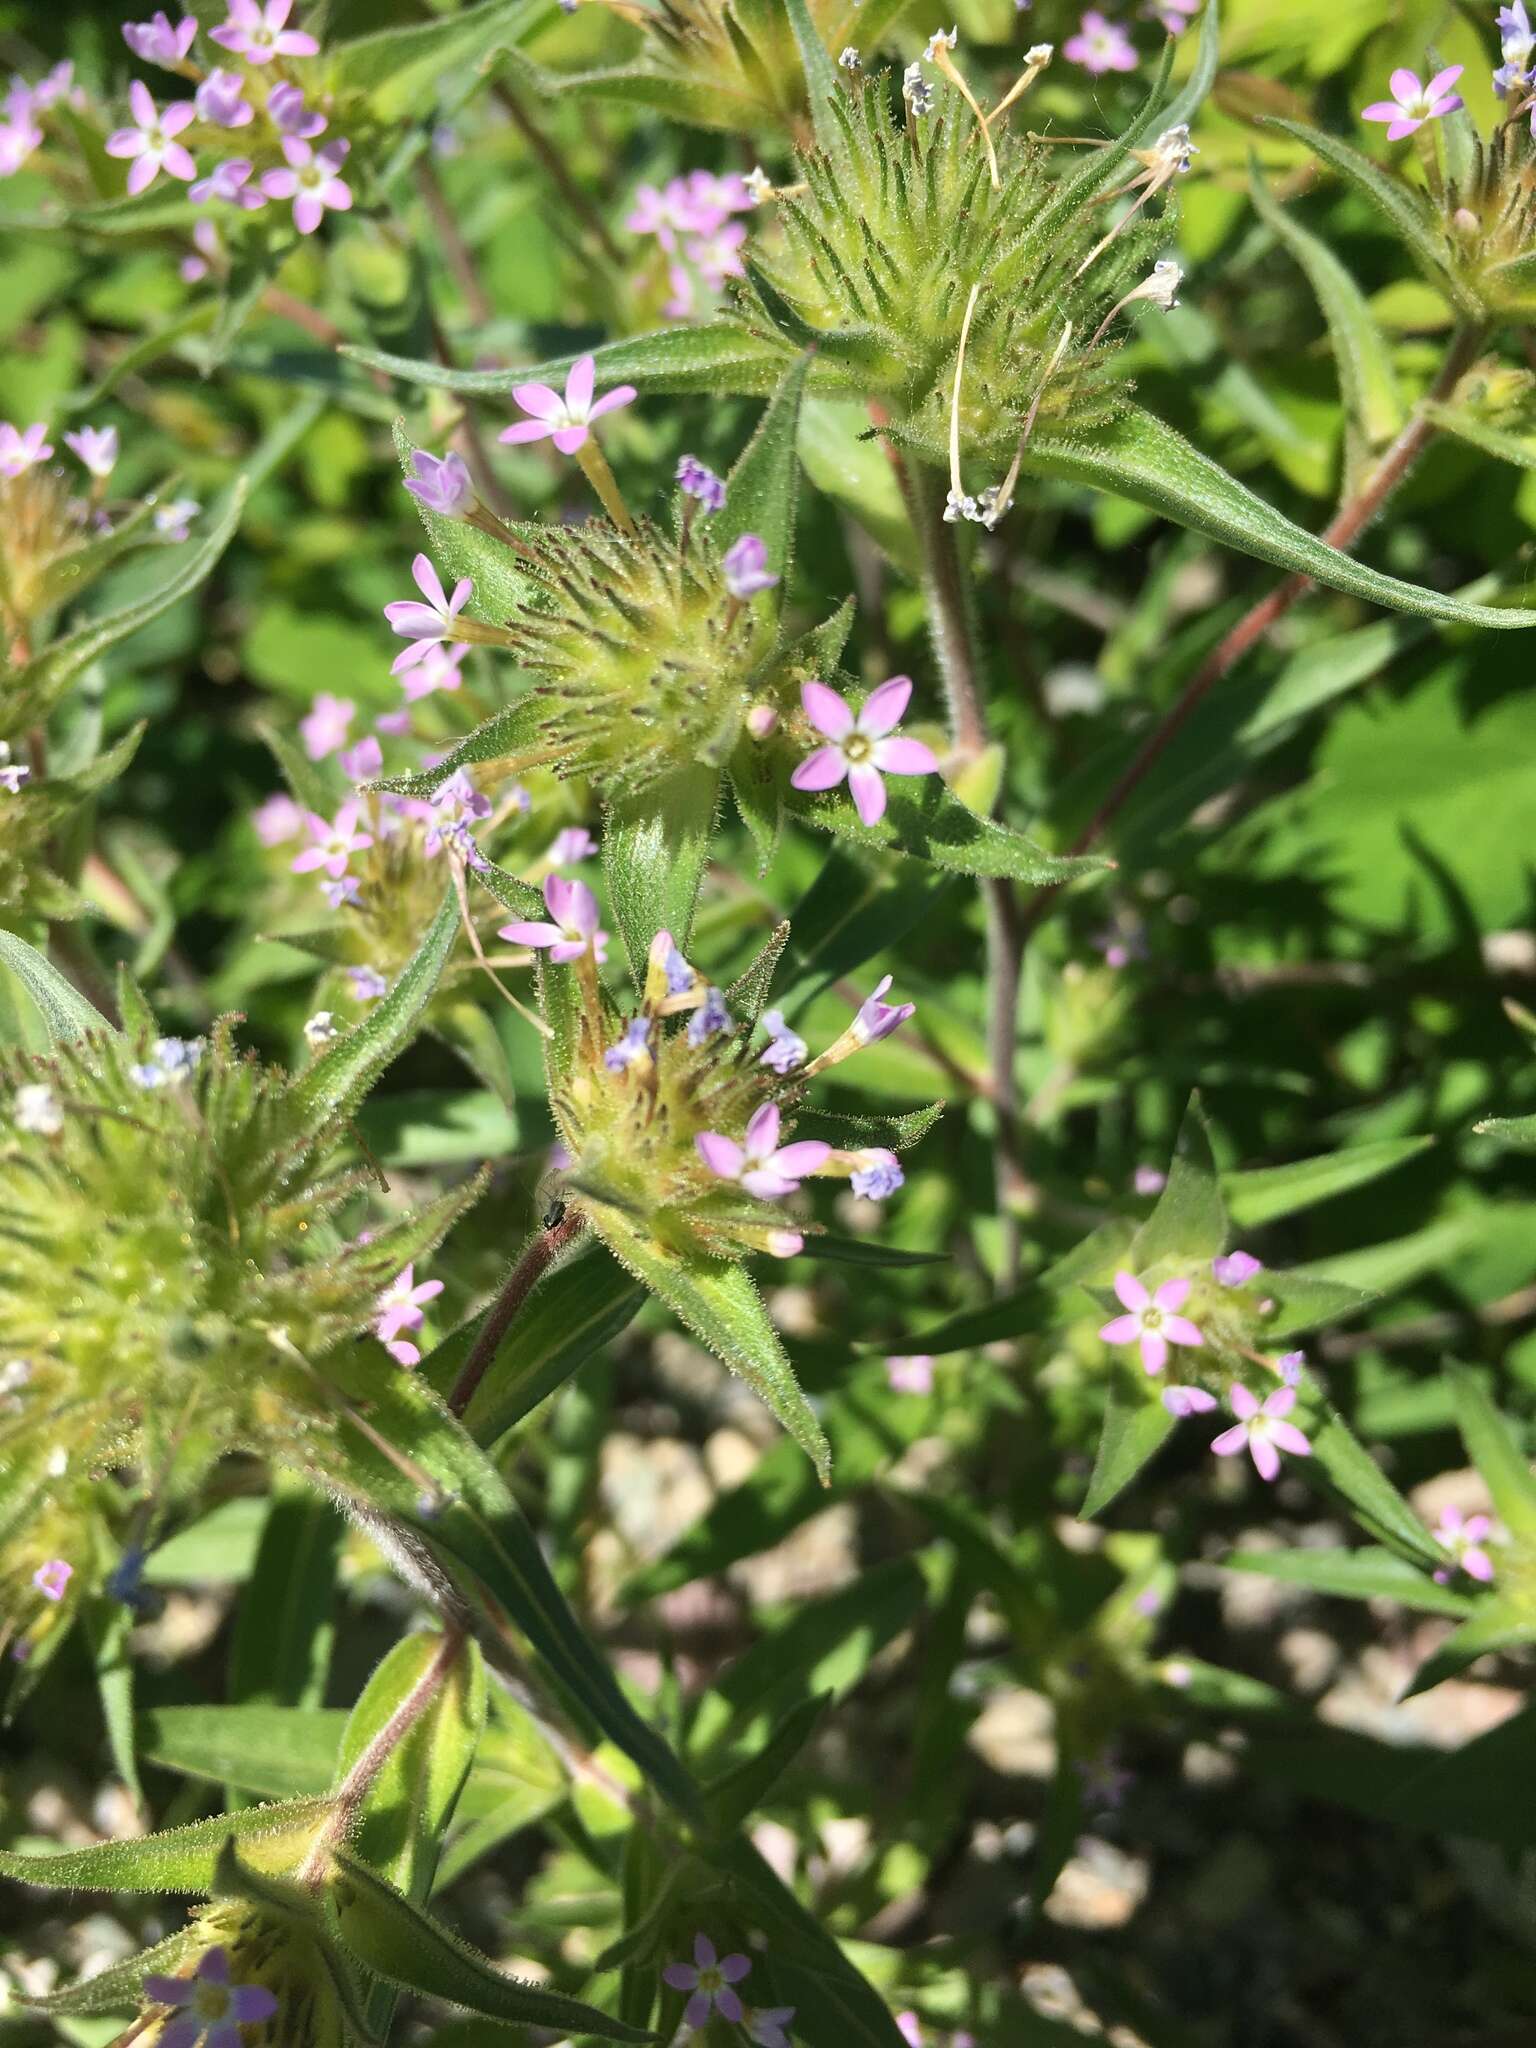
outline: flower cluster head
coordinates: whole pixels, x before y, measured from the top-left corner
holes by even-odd
[[[702,315],[728,279],[743,276],[742,250],[748,230],[733,216],[750,211],[758,201],[746,179],[739,175],[697,171],[671,179],[663,188],[643,183],[637,190],[624,226],[633,235],[654,239],[665,275],[668,294],[662,308],[665,317],[680,319]]]

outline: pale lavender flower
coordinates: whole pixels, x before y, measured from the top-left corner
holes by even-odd
[[[797,2009],[791,2006],[759,2009],[751,2013],[748,2022],[749,2037],[756,2048],[792,2048],[788,2029]]]
[[[92,477],[102,482],[109,477],[118,460],[119,444],[118,430],[114,426],[94,427],[88,425],[64,435],[64,441]]]
[[[1167,1182],[1166,1172],[1149,1165],[1140,1165],[1135,1170],[1133,1177],[1133,1189],[1138,1196],[1147,1197],[1161,1193]]]
[[[1263,1402],[1241,1383],[1233,1385],[1229,1398],[1232,1412],[1240,1419],[1210,1443],[1212,1451],[1221,1458],[1234,1455],[1247,1448],[1260,1475],[1265,1481],[1274,1481],[1280,1469],[1280,1451],[1303,1457],[1311,1455],[1311,1445],[1299,1428],[1287,1419],[1297,1399],[1295,1390],[1287,1386],[1273,1391]]]
[[[1213,1276],[1223,1288],[1243,1287],[1264,1270],[1260,1260],[1243,1250],[1235,1250],[1230,1253],[1214,1257],[1211,1262]]]
[[[932,1355],[925,1354],[889,1355],[885,1360],[888,1385],[893,1392],[926,1396],[932,1392],[934,1381],[934,1361]]]
[[[394,660],[391,673],[396,674],[419,663],[427,648],[450,641],[454,622],[473,592],[472,579],[462,578],[456,583],[451,598],[446,595],[434,565],[423,552],[413,558],[412,575],[426,603],[414,600],[397,601],[384,607],[384,613],[394,632],[411,643]]]
[[[733,597],[743,600],[777,585],[780,577],[767,569],[767,553],[765,543],[757,534],[743,533],[725,553],[722,559],[722,568],[727,589]]]
[[[786,1024],[782,1011],[775,1009],[764,1013],[761,1020],[763,1027],[769,1036],[769,1043],[760,1056],[760,1062],[782,1076],[806,1060],[808,1049],[806,1041]]]
[[[267,197],[280,200],[292,199],[294,225],[301,235],[316,233],[327,210],[346,211],[354,204],[351,189],[339,174],[351,145],[339,137],[315,150],[310,143],[295,135],[284,135],[281,146],[287,165],[264,172],[261,187]]]
[[[670,294],[661,309],[663,316],[669,319],[680,320],[690,317],[695,309],[696,290],[693,275],[684,265],[675,263],[669,266],[667,274]]]
[[[44,142],[44,134],[33,118],[29,109],[22,109],[0,124],[0,178],[13,176],[23,167],[29,158]]]
[[[924,2035],[919,2017],[915,2011],[907,2010],[895,2015],[895,2024],[908,2048],[924,2048]]]
[[[254,110],[243,97],[246,80],[242,74],[215,68],[199,83],[194,94],[194,102],[198,116],[213,125],[226,129],[235,129],[249,124],[254,117]]]
[[[383,766],[383,753],[379,740],[369,733],[339,755],[339,765],[348,779],[356,783],[370,781],[381,773]]]
[[[904,1174],[896,1154],[887,1148],[866,1148],[857,1155],[858,1163],[851,1174],[850,1185],[854,1195],[878,1202],[886,1199],[904,1185]]]
[[[340,1035],[340,1028],[332,1011],[322,1010],[310,1015],[303,1027],[303,1035],[311,1050],[318,1052],[322,1047],[335,1041]]]
[[[11,1114],[16,1128],[23,1133],[48,1137],[58,1136],[64,1126],[64,1110],[52,1088],[43,1083],[31,1083],[18,1088],[12,1097]]]
[[[1388,140],[1397,141],[1413,133],[1428,120],[1439,118],[1462,107],[1462,97],[1450,90],[1462,74],[1464,66],[1456,65],[1441,70],[1425,84],[1416,73],[1404,67],[1393,70],[1389,82],[1392,99],[1375,102],[1363,109],[1362,118],[1368,121],[1388,123]]]
[[[560,866],[574,864],[592,856],[596,850],[596,844],[589,830],[583,826],[561,828],[552,843],[546,857],[552,864]]]
[[[380,999],[387,993],[388,985],[386,978],[373,967],[365,965],[354,965],[346,968],[345,972],[352,984],[353,995],[359,1002],[372,1002]]]
[[[637,189],[630,214],[625,218],[624,226],[631,233],[656,237],[663,249],[670,251],[675,247],[677,233],[695,230],[699,224],[685,179],[673,179],[664,190],[645,183]]]
[[[620,385],[594,401],[596,368],[594,356],[586,355],[576,361],[568,374],[563,396],[544,383],[527,383],[513,387],[512,397],[521,410],[531,417],[503,429],[498,438],[505,445],[517,445],[551,437],[558,452],[569,455],[580,449],[587,441],[592,424],[602,415],[632,402],[638,394],[633,385]]]
[[[938,773],[939,763],[925,742],[894,736],[912,693],[911,678],[896,675],[872,691],[857,714],[838,692],[817,681],[802,685],[802,704],[813,727],[829,741],[800,762],[790,777],[795,789],[823,792],[847,780],[859,818],[868,827],[877,824],[887,808],[884,774],[921,775]]]
[[[123,39],[134,55],[144,62],[167,68],[177,69],[185,61],[197,34],[198,24],[196,18],[187,15],[174,25],[163,11],[157,11],[149,21],[122,24]]]
[[[14,478],[51,457],[54,451],[46,439],[47,427],[41,421],[19,431],[10,421],[0,421],[0,476]]]
[[[303,90],[296,84],[285,81],[274,86],[268,96],[268,113],[280,133],[311,141],[327,127],[326,117],[318,111],[307,107]]]
[[[1299,1350],[1292,1350],[1281,1355],[1277,1361],[1277,1368],[1284,1384],[1294,1388],[1299,1385],[1306,1362],[1305,1353]]]
[[[714,513],[722,509],[726,501],[727,487],[722,479],[691,454],[684,454],[678,461],[675,474],[681,492],[697,500],[705,513]]]
[[[74,1569],[66,1560],[53,1559],[46,1562],[35,1571],[32,1577],[33,1586],[47,1599],[56,1603],[63,1600]]]
[[[213,40],[253,64],[265,64],[280,56],[315,56],[320,46],[314,37],[305,32],[287,29],[286,24],[292,8],[292,0],[265,0],[265,6],[257,0],[229,0],[228,21],[208,31]]]
[[[404,488],[428,510],[448,518],[461,518],[475,502],[475,492],[471,477],[463,458],[453,451],[439,458],[424,450],[414,450],[411,459],[414,476],[404,481]]]
[[[320,890],[329,907],[333,910],[357,905],[361,898],[361,884],[357,877],[348,872],[336,878],[323,880],[320,885]]]
[[[176,498],[156,507],[152,521],[155,529],[164,539],[176,543],[186,542],[190,534],[190,522],[202,511],[198,501],[188,498]]]
[[[294,799],[285,792],[275,792],[263,801],[252,816],[252,822],[262,844],[268,848],[280,845],[296,837],[303,827],[304,812]]]
[[[547,949],[553,962],[568,964],[590,953],[599,965],[606,959],[607,933],[599,927],[599,909],[593,892],[582,882],[550,874],[543,884],[543,894],[551,922],[521,920],[499,928],[499,937],[537,949]]]
[[[440,1280],[430,1280],[420,1283],[414,1282],[414,1264],[408,1264],[377,1299],[374,1332],[381,1341],[387,1343],[404,1332],[418,1330],[425,1320],[424,1305],[443,1292],[445,1284]]]
[[[1217,1405],[1216,1397],[1203,1389],[1192,1385],[1170,1385],[1163,1390],[1161,1397],[1164,1406],[1170,1414],[1181,1419],[1195,1414],[1213,1412]]]
[[[738,1182],[746,1191],[762,1199],[776,1199],[796,1191],[803,1176],[817,1172],[831,1156],[831,1146],[820,1140],[798,1141],[782,1147],[778,1145],[781,1117],[777,1104],[765,1103],[755,1112],[747,1125],[744,1144],[714,1131],[699,1133],[695,1141],[700,1156],[711,1172],[724,1179]]]
[[[213,200],[234,205],[245,211],[262,209],[266,202],[262,191],[250,182],[253,167],[250,159],[236,158],[219,162],[207,176],[194,182],[189,189],[189,197],[193,204],[201,205]],[[194,237],[201,245],[202,231],[208,224],[200,222],[194,230]]]
[[[737,1952],[720,1959],[713,1944],[702,1932],[694,1938],[694,1964],[670,1963],[662,1970],[663,1979],[671,1988],[691,1992],[684,2011],[684,2023],[696,2031],[704,2026],[714,2010],[731,2025],[741,2024],[744,2016],[743,2002],[732,1987],[747,1976],[752,1966],[748,1957]]]
[[[1167,34],[1177,37],[1187,30],[1200,6],[1200,0],[1154,0],[1154,4],[1148,10],[1151,17],[1159,22]]]
[[[669,934],[661,931],[653,942],[652,959],[660,957],[668,994],[672,996],[691,994],[698,976]]]
[[[727,279],[745,275],[740,252],[746,238],[746,229],[740,222],[728,222],[717,227],[707,234],[689,238],[684,245],[684,253],[695,266],[705,284],[712,290],[719,290]]]
[[[877,984],[871,994],[860,1007],[849,1029],[850,1034],[860,1046],[877,1042],[888,1036],[915,1013],[916,1003],[887,1004],[883,999],[894,978],[887,973]]]
[[[195,108],[190,101],[172,102],[161,113],[143,81],[134,79],[129,88],[130,106],[136,125],[115,131],[104,145],[109,156],[132,160],[127,179],[127,192],[135,196],[152,184],[161,170],[178,180],[191,181],[196,175],[196,164],[186,147],[174,139],[195,119]]]
[[[299,731],[308,759],[320,762],[346,744],[356,709],[354,700],[340,699],[328,692],[320,692],[310,710],[300,722]]]
[[[650,1062],[652,1058],[649,1043],[652,1026],[651,1018],[638,1016],[630,1020],[618,1041],[606,1050],[603,1056],[605,1068],[616,1074],[627,1071],[633,1065]]]
[[[1134,46],[1123,27],[1109,20],[1098,10],[1088,10],[1082,17],[1079,30],[1062,44],[1062,54],[1067,61],[1080,65],[1093,76],[1135,70],[1138,60]]]
[[[411,717],[408,709],[402,709],[382,714],[375,721],[375,731],[386,737],[396,738],[408,735],[411,729]],[[442,649],[433,651],[426,659],[430,660],[442,657]],[[444,683],[445,688],[458,688],[458,677],[452,684]],[[412,676],[417,676],[424,663],[408,673]],[[408,699],[412,693],[408,688],[406,692]]]
[[[312,843],[292,859],[292,872],[305,873],[320,869],[333,881],[339,881],[346,872],[351,854],[374,845],[372,835],[360,828],[364,807],[360,799],[353,797],[343,802],[332,821],[328,821],[314,813],[307,813],[304,822]]]
[[[703,1001],[690,1017],[686,1034],[688,1043],[696,1046],[703,1043],[706,1038],[731,1028],[732,1021],[721,990],[711,985],[706,988]]]
[[[1433,1532],[1435,1539],[1451,1556],[1456,1566],[1480,1583],[1490,1583],[1495,1575],[1494,1564],[1485,1546],[1492,1530],[1491,1518],[1485,1514],[1476,1514],[1466,1517],[1453,1505],[1442,1509],[1438,1524]],[[1445,1583],[1451,1575],[1446,1570],[1437,1570],[1433,1575],[1438,1582]]]
[[[0,789],[12,796],[19,795],[23,783],[30,779],[32,771],[29,765],[0,760]]]
[[[419,659],[406,667],[400,679],[407,702],[414,702],[436,692],[455,693],[462,685],[461,663],[468,652],[468,643],[456,642],[450,645],[432,644],[427,646]]]
[[[446,850],[455,853],[477,871],[483,871],[488,864],[473,838],[470,829],[472,824],[490,816],[493,808],[488,797],[478,790],[465,770],[460,769],[453,772],[432,795],[430,802],[431,821],[423,841],[423,850],[431,858]]]
[[[238,2048],[242,2042],[241,2028],[267,2020],[278,2010],[278,1997],[264,1985],[235,1986],[230,1983],[228,1956],[220,1945],[207,1950],[188,1979],[148,1973],[141,1982],[145,1997],[155,2003],[177,2009],[179,2015],[163,2023],[155,2038],[160,2048]]]
[[[705,233],[729,214],[750,211],[755,203],[744,178],[738,173],[719,174],[703,169],[687,173],[685,184],[690,225]]]
[[[1123,1269],[1114,1275],[1113,1290],[1127,1312],[1103,1325],[1098,1335],[1109,1344],[1138,1344],[1144,1370],[1150,1375],[1161,1373],[1167,1365],[1170,1345],[1197,1347],[1204,1343],[1203,1335],[1195,1324],[1179,1313],[1190,1295],[1192,1283],[1186,1276],[1165,1280],[1153,1295],[1138,1277]]]

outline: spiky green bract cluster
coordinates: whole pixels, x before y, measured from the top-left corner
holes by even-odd
[[[238,1051],[225,1021],[198,1056],[141,1032],[135,1042],[105,1032],[47,1055],[0,1054],[0,1461],[0,1630],[48,1627],[90,1584],[109,1543],[110,1510],[138,1492],[160,1503],[185,1491],[224,1449],[303,1454],[304,1439],[337,1426],[324,1378],[326,1353],[368,1326],[387,1283],[435,1244],[475,1190],[467,1187],[377,1229],[366,1242],[342,1243],[334,1219],[368,1180],[342,1156],[343,1118],[318,1112],[303,1083]],[[52,1558],[72,1565],[65,1602],[50,1606],[32,1584],[34,1571]]]
[[[1536,144],[1523,120],[1502,124],[1487,142],[1473,132],[1469,141],[1469,161],[1459,176],[1453,171],[1446,179],[1441,210],[1446,266],[1491,312],[1530,318],[1536,310],[1536,268],[1530,255],[1536,242]]]
[[[1105,314],[1147,270],[1168,236],[1167,222],[1138,219],[1077,275],[1110,226],[1099,178],[1063,178],[1046,147],[996,132],[1001,189],[993,189],[976,119],[953,89],[942,88],[934,114],[898,126],[887,75],[853,83],[829,103],[843,144],[836,155],[811,147],[797,158],[804,191],[782,197],[783,247],[755,262],[740,304],[749,327],[816,347],[815,388],[837,384],[886,408],[892,436],[939,463],[948,455],[951,398],[969,294],[979,286],[965,354],[961,399],[962,452],[1006,463],[1038,398],[1037,431],[1090,429],[1113,416],[1123,390],[1112,337],[1088,347]]]
[[[295,1890],[291,1911],[283,1911],[279,1882],[270,1878],[263,1881],[261,1904],[220,1898],[199,1912],[187,1935],[185,1955],[174,1972],[158,1972],[188,1978],[211,1950],[221,1950],[227,1963],[229,1984],[265,1988],[277,2000],[276,2010],[264,2021],[246,2023],[237,2029],[244,2048],[343,2048],[364,2038],[355,2020],[355,1991],[331,1945],[323,1937],[317,1913]],[[139,2039],[153,2048],[184,2008],[150,2007],[154,2017]]]
[[[644,520],[630,536],[603,520],[590,520],[578,527],[521,527],[519,567],[540,595],[509,624],[511,646],[521,665],[536,677],[539,741],[526,762],[549,761],[564,775],[587,775],[609,796],[643,788],[677,768],[728,757],[749,707],[754,677],[771,650],[774,630],[766,609],[731,598],[718,549],[702,521],[684,540]]]

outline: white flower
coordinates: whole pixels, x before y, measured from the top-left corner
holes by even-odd
[[[18,1130],[36,1135],[55,1136],[63,1129],[64,1112],[52,1089],[45,1084],[29,1084],[18,1089],[13,1097],[12,1116]]]
[[[958,39],[957,25],[946,33],[942,29],[934,31],[930,36],[924,52],[924,61],[931,63],[939,63],[945,54],[956,47]]]
[[[320,1011],[311,1016],[303,1026],[303,1034],[311,1049],[317,1049],[339,1037],[339,1028],[331,1011]]]

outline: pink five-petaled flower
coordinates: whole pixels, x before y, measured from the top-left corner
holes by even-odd
[[[732,1987],[746,1977],[752,1967],[748,1957],[738,1952],[719,1958],[712,1942],[701,1932],[694,1938],[694,1964],[672,1963],[664,1967],[663,1979],[671,1988],[692,1993],[684,2009],[684,2023],[696,2031],[704,2026],[714,2010],[730,2024],[740,2024],[744,2016],[743,2003]]]
[[[795,1192],[804,1176],[816,1172],[830,1158],[831,1145],[819,1140],[801,1140],[779,1148],[780,1110],[775,1103],[763,1104],[748,1121],[743,1144],[713,1130],[698,1134],[695,1143],[706,1166],[720,1178],[736,1181],[748,1192],[762,1199],[776,1199]]]
[[[1080,65],[1095,76],[1110,72],[1125,72],[1135,69],[1138,61],[1135,49],[1123,27],[1110,21],[1100,12],[1091,9],[1082,16],[1079,31],[1062,44],[1062,54],[1067,61]]]
[[[119,445],[118,429],[112,425],[102,428],[87,425],[64,435],[64,441],[93,478],[103,481],[109,476],[117,461]]]
[[[1423,123],[1459,109],[1463,104],[1461,96],[1449,90],[1462,74],[1464,66],[1456,65],[1439,71],[1425,85],[1413,71],[1404,68],[1394,69],[1389,82],[1392,99],[1373,103],[1363,109],[1362,119],[1388,123],[1388,139],[1395,141],[1414,133]]]
[[[792,773],[792,785],[809,792],[830,789],[846,779],[859,817],[866,826],[875,826],[887,809],[883,774],[918,775],[937,773],[939,764],[931,749],[920,741],[893,736],[911,696],[911,678],[897,675],[874,689],[856,715],[841,694],[817,681],[802,685],[802,703],[812,726],[830,742],[811,753]]]
[[[1204,1338],[1196,1324],[1177,1312],[1182,1309],[1191,1291],[1191,1280],[1179,1276],[1163,1282],[1153,1295],[1139,1278],[1124,1270],[1114,1274],[1114,1293],[1128,1312],[1103,1325],[1098,1335],[1110,1344],[1138,1343],[1144,1370],[1149,1374],[1161,1373],[1167,1364],[1170,1345],[1202,1346]]]
[[[1485,1546],[1492,1528],[1491,1519],[1483,1513],[1465,1517],[1455,1506],[1448,1506],[1442,1510],[1434,1536],[1464,1572],[1481,1583],[1488,1583],[1494,1578],[1494,1566]],[[1442,1582],[1449,1577],[1449,1573],[1438,1571],[1433,1576]]]
[[[342,803],[333,821],[328,822],[314,813],[305,814],[305,827],[314,843],[294,857],[291,864],[292,872],[305,873],[320,868],[334,881],[339,881],[346,872],[350,855],[373,845],[372,835],[358,828],[363,806],[359,798],[352,797]]]
[[[285,135],[281,144],[287,165],[264,172],[261,183],[267,198],[293,200],[293,222],[301,236],[317,231],[327,210],[347,211],[354,204],[351,190],[339,174],[351,144],[339,137],[315,150],[310,143],[297,136]]]
[[[928,1354],[890,1355],[885,1360],[887,1380],[891,1391],[904,1394],[927,1395],[932,1392],[934,1380],[933,1356]]]
[[[563,396],[544,383],[527,383],[513,387],[513,400],[530,417],[505,428],[498,437],[502,444],[517,445],[551,437],[561,454],[573,454],[586,443],[592,423],[602,415],[632,402],[638,394],[633,385],[620,385],[594,401],[596,367],[594,356],[588,355],[577,360],[569,371]]]
[[[62,1559],[51,1559],[38,1568],[33,1575],[33,1585],[47,1599],[56,1603],[64,1598],[70,1579],[73,1575],[73,1567]]]
[[[274,86],[268,96],[268,111],[275,126],[284,134],[295,135],[310,141],[327,127],[326,115],[307,107],[303,90],[298,85],[285,81]]]
[[[299,731],[308,759],[319,762],[346,745],[356,709],[354,700],[340,699],[328,692],[321,692],[316,697],[310,710],[299,724]]]
[[[207,2048],[243,2048],[242,2027],[269,2019],[278,2009],[278,1997],[264,1985],[235,1986],[230,1983],[227,1951],[216,1945],[200,1959],[191,1977],[185,1978],[147,1974],[142,1981],[144,1995],[158,2004],[179,2009],[178,2015],[164,2024],[155,2037],[159,2048],[195,2048],[200,2041]]]
[[[173,102],[160,113],[151,94],[141,80],[134,80],[129,89],[130,108],[137,126],[116,130],[104,145],[109,156],[133,159],[127,178],[127,193],[136,195],[148,187],[163,168],[169,176],[188,182],[196,176],[196,165],[189,151],[174,138],[195,119],[195,108],[190,101]]]
[[[1295,1456],[1310,1456],[1311,1445],[1299,1428],[1286,1419],[1297,1399],[1295,1389],[1284,1385],[1268,1395],[1262,1403],[1244,1384],[1234,1384],[1229,1395],[1232,1411],[1240,1420],[1212,1441],[1211,1450],[1220,1457],[1233,1456],[1248,1447],[1257,1471],[1265,1481],[1274,1481],[1280,1469],[1280,1450]]]
[[[193,97],[198,116],[213,125],[229,129],[247,126],[254,117],[254,110],[244,98],[245,77],[241,74],[215,67],[199,84]]]
[[[253,64],[264,64],[279,56],[315,56],[320,48],[315,38],[305,32],[287,29],[285,25],[292,8],[292,0],[267,0],[265,5],[258,4],[258,0],[229,0],[228,21],[208,31],[213,40]]]
[[[413,1264],[408,1264],[378,1299],[374,1332],[386,1345],[403,1331],[416,1331],[424,1322],[424,1304],[443,1292],[444,1284],[440,1279],[415,1284]]]
[[[54,451],[46,439],[47,425],[38,421],[19,431],[10,421],[0,421],[0,476],[14,478],[50,457]]]
[[[595,895],[582,881],[551,874],[543,884],[544,899],[552,922],[518,921],[500,928],[499,937],[538,949],[548,949],[551,962],[566,963],[579,959],[589,951],[600,965],[605,959],[608,934],[598,926],[599,912]]]
[[[472,579],[462,578],[456,583],[451,597],[446,595],[436,569],[424,552],[413,559],[412,576],[426,601],[404,600],[385,605],[384,613],[394,632],[411,643],[397,657],[390,672],[397,674],[419,662],[428,648],[451,640],[453,623],[473,592]]]

